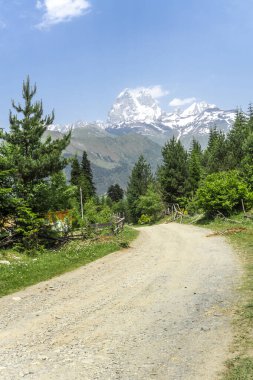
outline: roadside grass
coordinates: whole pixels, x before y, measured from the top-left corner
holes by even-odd
[[[239,290],[240,294],[240,301],[237,307],[234,321],[235,337],[233,347],[233,352],[234,358],[226,363],[227,369],[223,376],[224,380],[253,380],[253,221],[245,219],[241,213],[240,215],[232,216],[230,220],[224,220],[217,218],[211,221],[206,219],[200,219],[195,225],[209,228],[214,231],[221,232],[228,240],[238,253],[244,268],[244,275],[242,285]]]
[[[0,264],[0,297],[14,292],[23,289],[28,286],[35,284],[72,270],[96,260],[108,254],[129,246],[130,242],[138,236],[138,232],[132,228],[125,226],[124,230],[119,235],[111,237],[102,237],[96,241],[73,241],[56,250],[48,250],[35,256],[28,256],[24,254],[20,254],[13,250],[0,250],[0,260],[6,260],[10,262],[10,265]]]

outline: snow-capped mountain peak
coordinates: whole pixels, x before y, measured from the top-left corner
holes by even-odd
[[[108,115],[108,123],[115,125],[125,123],[139,122],[148,123],[153,122],[158,119],[162,115],[162,111],[157,102],[152,96],[149,90],[145,88],[131,89],[127,88],[119,94]]]
[[[193,103],[181,113],[180,117],[185,117],[196,116],[200,114],[204,111],[208,109],[215,109],[217,108],[216,105],[212,104],[208,104],[207,102],[203,101],[199,102],[195,102]]]

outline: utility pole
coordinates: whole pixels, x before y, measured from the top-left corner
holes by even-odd
[[[81,211],[81,215],[83,221],[84,218],[83,203],[83,196],[81,186],[80,189],[80,197]]]

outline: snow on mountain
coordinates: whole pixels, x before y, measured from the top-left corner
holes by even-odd
[[[147,88],[141,88],[137,89],[126,89],[119,94],[111,108],[108,114],[107,123],[98,121],[90,123],[81,121],[63,126],[55,125],[49,127],[49,129],[55,131],[66,132],[71,129],[84,128],[94,131],[96,135],[100,129],[111,134],[118,135],[127,134],[132,132],[147,136],[156,141],[162,144],[173,135],[178,138],[182,139],[183,143],[187,146],[193,137],[202,141],[203,146],[205,146],[209,135],[210,129],[215,127],[227,133],[233,124],[236,114],[235,110],[226,111],[219,109],[216,105],[203,102],[193,102],[189,107],[182,111],[177,109],[173,112],[169,113],[162,111],[157,101],[152,96],[151,91]]]
[[[143,134],[157,140],[157,136],[161,141],[161,135],[163,135],[163,140],[169,138],[173,135],[180,138],[191,140],[192,137],[198,138],[198,135],[206,135],[206,141],[211,128],[216,127],[222,130],[226,133],[231,127],[235,118],[236,110],[226,111],[220,110],[216,105],[203,102],[193,102],[189,107],[182,111],[178,109],[171,113],[167,113],[161,110],[156,101],[149,94],[144,91],[137,92],[127,89],[120,94],[113,105],[108,117],[108,124],[107,129],[110,133],[121,134],[132,132]]]
[[[135,122],[148,123],[152,123],[160,117],[162,113],[157,101],[153,99],[149,90],[150,89],[141,89],[134,90],[126,89],[120,93],[112,107],[108,115],[108,124],[113,125],[118,125],[122,123],[131,123]]]

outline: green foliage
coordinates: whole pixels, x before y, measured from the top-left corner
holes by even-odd
[[[13,172],[9,169],[8,168],[8,164],[5,158],[0,155],[0,229],[4,224],[10,215],[13,215],[15,208],[15,201],[12,188],[13,184],[12,176]]]
[[[72,185],[78,186],[79,184],[79,179],[81,174],[81,170],[79,162],[77,156],[74,156],[71,161],[71,176],[70,181]]]
[[[142,217],[144,216],[148,216],[151,222],[152,221],[153,222],[157,220],[161,214],[164,209],[164,204],[163,206],[162,198],[160,194],[154,186],[155,185],[149,185],[149,186],[145,194],[141,196],[140,197],[137,203],[137,208],[138,212],[142,215],[138,222],[139,224],[140,219],[143,220]]]
[[[141,155],[136,163],[133,168],[130,176],[128,185],[127,190],[127,199],[130,218],[134,223],[137,222],[141,215],[140,211],[138,209],[138,202],[140,197],[146,193],[148,187],[153,181],[150,165],[146,161],[142,155]]]
[[[139,226],[140,225],[151,224],[152,220],[151,216],[144,214],[142,214],[138,221]]]
[[[62,152],[70,142],[70,134],[64,135],[62,139],[53,141],[49,136],[43,143],[42,137],[47,128],[54,121],[54,114],[43,117],[43,109],[42,102],[32,102],[36,92],[36,85],[31,87],[29,77],[23,84],[23,91],[22,96],[24,101],[24,105],[12,103],[12,105],[17,114],[16,116],[10,111],[10,130],[2,135],[4,142],[3,148],[0,152],[7,160],[13,172],[13,180],[15,183],[15,192],[17,197],[25,200],[26,204],[35,212],[37,211],[35,206],[36,202],[29,206],[30,194],[34,192],[34,187],[47,178],[63,169],[67,165],[67,160],[61,157]]]
[[[96,190],[93,181],[93,177],[90,162],[87,156],[87,154],[84,150],[83,154],[81,164],[80,164],[76,155],[72,160],[71,167],[71,178],[70,180],[71,184],[76,186],[76,198],[80,203],[80,188],[82,192],[82,199],[84,203],[89,199],[95,196]]]
[[[202,157],[202,152],[200,144],[195,140],[193,140],[191,145],[190,152],[188,159],[188,164],[189,184],[189,188],[192,193],[192,195],[195,194],[196,190],[197,190],[202,173],[203,170],[201,165]]]
[[[115,185],[111,185],[108,189],[107,191],[107,195],[112,201],[113,202],[118,202],[122,200],[124,196],[124,192],[122,188],[116,183]]]
[[[236,169],[241,167],[241,163],[245,156],[244,147],[245,141],[247,140],[250,130],[249,124],[251,119],[249,117],[248,121],[243,112],[239,111],[238,110],[235,122],[232,129],[228,134],[227,139],[228,150],[227,159],[227,167],[230,169]]]
[[[204,153],[203,158],[204,167],[207,174],[215,173],[216,172],[226,170],[227,164],[227,154],[228,150],[226,138],[223,132],[218,130],[215,128],[210,131],[208,144],[207,148]]]
[[[57,251],[50,250],[46,250],[36,257],[36,260],[29,255],[20,254],[12,251],[0,251],[0,259],[6,259],[10,261],[12,265],[1,266],[0,277],[0,297],[26,287],[48,279],[87,264],[121,248],[121,243],[129,245],[130,242],[137,237],[138,231],[126,226],[120,236],[113,236],[107,240],[93,242],[81,241],[74,241],[67,244]],[[20,258],[17,261],[16,257]]]
[[[18,251],[33,254],[40,250],[42,248],[39,241],[39,233],[43,225],[44,220],[38,217],[28,206],[21,202],[16,208],[16,212],[15,229],[15,233],[18,237],[18,241],[15,246]]]
[[[158,178],[161,185],[161,189],[163,196],[163,200],[167,203],[178,203],[179,199],[184,196],[188,194],[189,190],[188,185],[188,176],[187,153],[179,140],[177,142],[174,136],[162,149],[163,162],[161,166],[158,171]]]
[[[253,200],[252,195],[249,190],[247,184],[243,180],[240,175],[238,171],[230,171],[228,172],[224,172],[214,173],[207,176],[201,183],[196,195],[199,205],[207,214],[214,215],[218,212],[225,213],[223,214],[228,215],[235,211],[241,209],[241,200],[243,199],[246,205],[248,201],[251,206]]]
[[[100,223],[106,223],[111,221],[112,217],[112,212],[108,205],[104,204],[104,205],[98,203],[92,198],[85,203],[84,211],[85,219],[89,224]]]
[[[86,196],[85,200],[96,195],[96,190],[93,181],[93,176],[91,168],[91,165],[87,155],[87,153],[88,152],[84,151],[82,156],[81,167],[81,172],[83,176],[83,177],[86,181],[85,185],[86,187],[86,191],[82,190],[85,192]]]
[[[111,207],[113,214],[119,214],[126,217],[128,220],[128,207],[127,200],[123,199],[119,201],[112,204]]]

